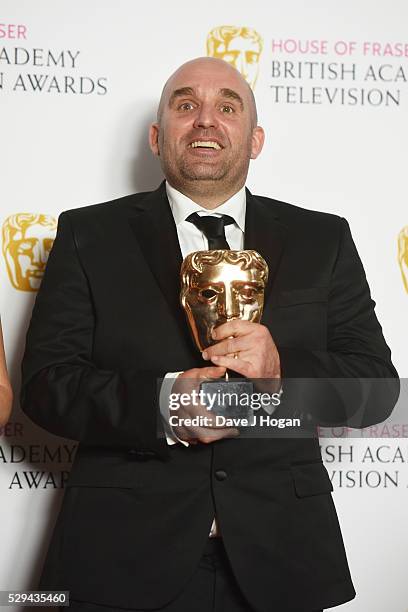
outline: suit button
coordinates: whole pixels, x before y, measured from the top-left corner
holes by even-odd
[[[127,451],[127,457],[130,459],[141,461],[146,461],[153,457],[156,455],[154,451],[147,450],[141,449],[131,449]]]
[[[216,470],[215,472],[215,476],[218,481],[223,481],[227,478],[227,474],[226,471],[222,470]]]

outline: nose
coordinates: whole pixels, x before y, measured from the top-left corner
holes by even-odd
[[[40,240],[34,245],[33,249],[32,253],[33,253],[32,263],[36,264],[36,266],[40,268],[44,268],[47,261],[47,256],[45,248],[44,248],[41,240]]]
[[[203,128],[201,129],[216,128],[218,125],[218,120],[216,110],[213,105],[207,103],[203,103],[200,108],[196,116],[194,123],[194,128]]]
[[[247,80],[248,74],[248,69],[246,60],[243,54],[242,54],[239,59],[239,66],[237,66],[238,69],[242,76]]]
[[[223,299],[220,300],[220,314],[228,320],[239,318],[240,314],[239,303],[236,295],[230,288],[226,288],[222,296]]]

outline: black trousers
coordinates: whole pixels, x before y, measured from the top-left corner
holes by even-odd
[[[183,591],[176,599],[158,610],[165,612],[254,612],[243,595],[233,574],[224,548],[220,538],[211,538],[207,544],[197,569]],[[102,605],[71,600],[69,607],[60,607],[61,612],[68,610],[76,612],[126,612],[123,608],[114,608]],[[148,612],[141,609],[135,609],[134,612]],[[279,612],[281,611],[271,609],[271,612]]]

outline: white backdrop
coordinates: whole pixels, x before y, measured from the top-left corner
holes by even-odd
[[[248,185],[252,191],[310,208],[342,214],[349,220],[377,305],[377,312],[401,377],[408,373],[406,312],[408,299],[397,258],[397,236],[408,224],[406,197],[406,158],[408,94],[408,39],[406,35],[408,8],[405,1],[346,0],[328,4],[326,0],[282,0],[269,4],[261,0],[212,2],[200,7],[178,0],[143,3],[132,0],[89,0],[83,2],[40,0],[2,0],[0,6],[0,122],[1,224],[6,228],[13,224],[8,218],[21,212],[57,217],[61,210],[112,199],[120,195],[156,187],[162,176],[147,147],[147,126],[153,118],[162,83],[178,65],[191,58],[206,54],[207,33],[221,25],[255,28],[263,40],[255,89],[260,119],[268,137],[263,154],[251,167]],[[368,430],[363,439],[322,439],[323,456],[335,487],[334,493],[356,589],[356,600],[338,608],[350,612],[408,612],[408,588],[406,580],[408,455],[407,432],[400,427],[393,431]],[[75,447],[74,443],[47,434],[26,420],[16,403],[10,422],[0,437],[0,589],[34,588]],[[1,285],[0,306],[9,367],[17,396],[24,338],[35,294],[35,275],[13,282],[5,261],[11,252],[3,240],[4,253],[0,260]],[[38,218],[29,238],[52,232],[48,225],[38,226]],[[37,244],[39,265],[46,255],[43,242]],[[18,261],[24,269],[24,254]]]

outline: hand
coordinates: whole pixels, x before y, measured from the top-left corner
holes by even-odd
[[[215,328],[213,332],[213,338],[218,341],[215,345],[208,347],[202,354],[203,358],[212,361],[215,365],[230,369],[249,379],[278,379],[279,385],[281,376],[279,353],[268,329],[262,324],[236,319]]]
[[[192,444],[199,442],[206,444],[225,438],[238,436],[239,432],[237,428],[216,426],[213,413],[203,404],[199,402],[197,406],[191,403],[186,406],[181,405],[176,411],[171,411],[181,422],[181,426],[173,426],[172,428],[178,438]],[[191,369],[184,372],[177,377],[172,389],[172,394],[187,394],[191,395],[193,391],[199,393],[200,383],[206,380],[213,379],[218,379],[225,375],[226,368],[217,366],[207,366],[209,367]],[[197,416],[201,416],[206,418],[206,427],[187,425],[183,423],[183,419],[191,419]]]

